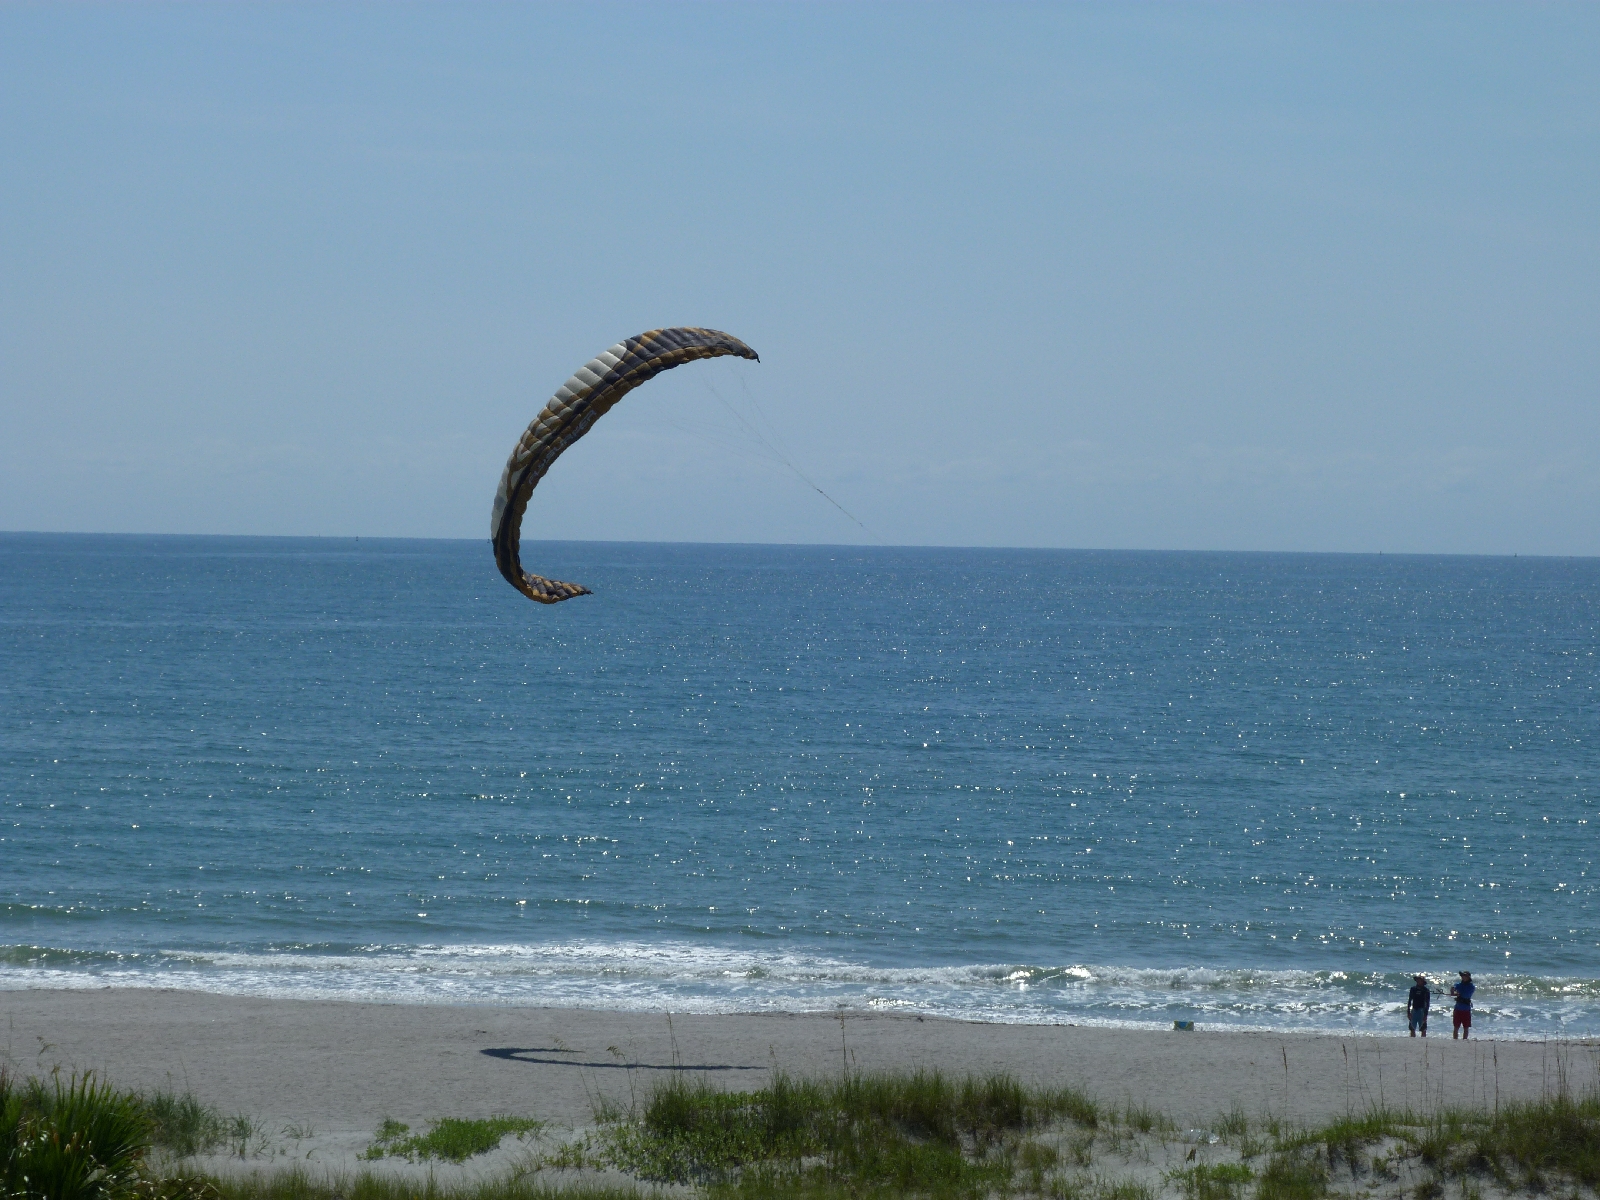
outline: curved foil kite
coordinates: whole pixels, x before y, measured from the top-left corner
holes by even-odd
[[[704,328],[680,327],[648,331],[611,347],[583,366],[559,389],[523,434],[507,462],[493,506],[491,540],[499,570],[511,585],[535,602],[552,604],[591,592],[580,585],[548,579],[522,570],[519,550],[522,519],[532,491],[560,454],[580,438],[627,393],[663,371],[694,360],[732,355],[759,361],[757,354],[742,341],[725,333]]]

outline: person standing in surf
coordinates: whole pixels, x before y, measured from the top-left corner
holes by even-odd
[[[1424,1039],[1427,1035],[1427,1020],[1431,1002],[1431,993],[1428,988],[1425,976],[1418,974],[1414,976],[1414,983],[1408,994],[1407,1011],[1410,1036],[1414,1038],[1418,1036],[1419,1030]]]
[[[1470,971],[1460,971],[1460,982],[1451,986],[1450,993],[1455,999],[1452,1021],[1452,1039],[1469,1037],[1472,1023],[1472,1000],[1475,990]]]

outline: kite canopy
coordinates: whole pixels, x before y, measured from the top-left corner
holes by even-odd
[[[525,431],[507,462],[495,500],[491,522],[491,541],[500,573],[526,597],[550,605],[591,591],[579,585],[549,579],[523,571],[520,559],[521,523],[532,491],[561,453],[588,432],[592,425],[630,391],[665,370],[700,359],[734,355],[759,362],[758,355],[739,339],[715,330],[691,327],[651,330],[609,348],[577,371],[555,394]]]

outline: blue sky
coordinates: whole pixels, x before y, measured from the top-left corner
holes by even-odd
[[[668,374],[628,398],[558,464],[533,498],[530,538],[1576,554],[1600,554],[1600,6],[202,5],[3,5],[0,21],[0,529],[484,537],[499,469],[524,425],[574,367],[623,336],[665,324],[710,324],[750,341],[764,361],[703,363]],[[843,517],[746,431],[751,423],[867,528]]]

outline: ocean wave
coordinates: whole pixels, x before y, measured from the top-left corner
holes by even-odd
[[[23,946],[0,947],[0,988],[106,986],[166,987],[265,996],[426,1003],[483,1003],[706,1012],[765,1010],[830,1011],[840,1008],[905,1011],[985,1021],[1147,1026],[1185,1019],[1235,1029],[1398,1033],[1411,971],[1317,971],[1203,966],[1154,967],[1079,963],[1047,966],[1023,964],[883,965],[800,951],[781,952],[679,942],[564,941],[538,944],[296,945],[250,949],[172,949],[134,953]],[[1600,979],[1487,972],[1476,977],[1478,1021],[1505,1036],[1570,1036],[1600,1032]]]
[[[31,968],[68,970],[72,969],[89,970],[105,967],[125,966],[142,961],[162,961],[167,956],[114,951],[73,949],[33,945],[0,945],[0,980],[10,968],[23,970]]]

